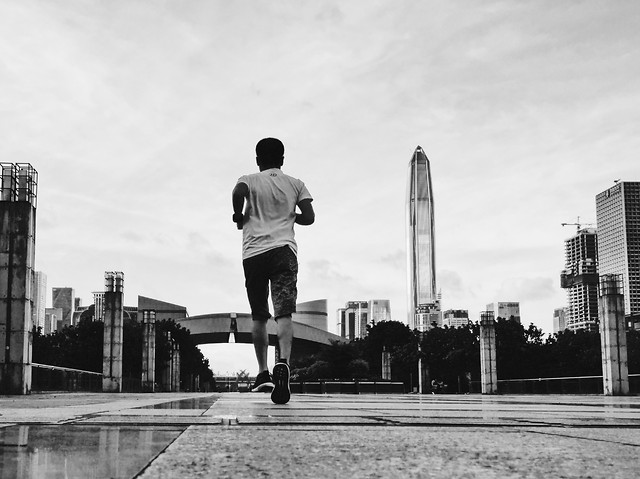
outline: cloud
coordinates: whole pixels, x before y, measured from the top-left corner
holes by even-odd
[[[557,296],[557,289],[554,285],[554,281],[550,278],[546,277],[522,278],[512,278],[503,281],[497,294],[496,300],[501,301],[536,301],[546,299]]]
[[[397,250],[396,252],[383,256],[380,260],[381,262],[390,266],[395,269],[406,271],[407,263],[407,258],[405,250]]]

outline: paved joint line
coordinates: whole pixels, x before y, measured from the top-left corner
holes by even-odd
[[[185,427],[173,440],[169,441],[163,449],[158,452],[154,457],[150,458],[146,465],[132,478],[134,479],[141,476],[157,458],[161,455],[176,441],[181,437],[188,428],[189,427]]]
[[[539,434],[541,435],[558,437],[576,439],[595,442],[600,442],[608,444],[620,445],[629,446],[633,447],[640,448],[640,444],[636,443],[630,443],[612,440],[596,438],[589,438],[581,436],[576,436],[569,434],[565,434],[549,432],[536,431],[530,430],[526,430],[526,432],[534,434]]]
[[[379,425],[396,426],[402,426],[403,424],[402,422],[388,418],[372,416],[366,418],[377,421],[378,421]]]

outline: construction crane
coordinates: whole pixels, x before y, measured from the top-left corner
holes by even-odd
[[[578,215],[577,220],[577,222],[575,223],[561,223],[561,226],[576,226],[578,232],[584,226],[594,226],[594,224],[592,223],[582,223],[580,222],[580,218]]]

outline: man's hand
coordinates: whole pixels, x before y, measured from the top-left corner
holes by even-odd
[[[236,223],[237,227],[238,230],[242,230],[243,228],[244,217],[242,213],[234,213],[232,217],[233,222]]]

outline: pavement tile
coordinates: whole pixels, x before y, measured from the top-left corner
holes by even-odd
[[[344,477],[547,478],[636,478],[640,469],[640,397],[563,396],[397,395],[294,395],[287,405],[273,405],[268,394],[204,394],[174,393],[166,394],[71,394],[0,397],[0,477],[135,477],[142,472],[142,477]],[[150,437],[153,447],[135,445],[148,443]]]

